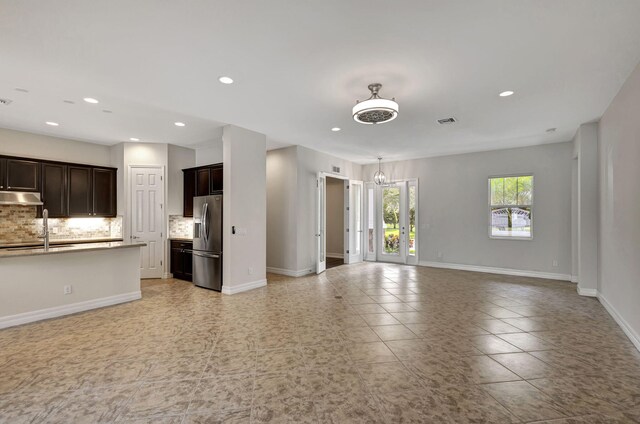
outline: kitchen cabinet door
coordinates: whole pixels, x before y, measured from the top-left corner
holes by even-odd
[[[116,217],[116,170],[108,168],[92,168],[92,196],[93,200],[92,211],[92,216],[111,217]]]
[[[206,196],[210,194],[210,168],[200,168],[202,169],[197,169],[196,174],[196,196]]]
[[[2,158],[0,158],[0,190],[4,191],[5,189],[6,191],[6,159]]]
[[[217,194],[223,191],[223,166],[216,166],[211,168],[210,169],[210,194]]]
[[[73,217],[83,217],[92,216],[93,211],[92,196],[92,169],[89,167],[75,166],[68,166],[68,216]]]
[[[50,218],[62,218],[67,216],[67,165],[50,163],[42,163],[42,193],[43,208],[47,209]],[[41,211],[37,214],[41,217]]]
[[[194,169],[187,169],[183,171],[183,217],[193,217],[193,198],[196,194],[196,173]]]
[[[40,191],[40,171],[41,167],[40,162],[20,159],[14,159],[6,158],[5,169],[6,176],[5,180],[6,184],[6,190],[13,191],[29,191],[36,192]]]

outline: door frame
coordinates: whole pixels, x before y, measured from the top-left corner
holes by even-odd
[[[406,179],[394,180],[382,185],[376,185],[375,194],[374,230],[375,238],[375,246],[374,251],[371,255],[376,259],[370,259],[380,262],[389,262],[414,265],[418,265],[419,260],[419,178],[410,178]],[[402,231],[402,223],[407,227],[401,247],[401,253],[397,256],[385,255],[382,251],[381,243],[383,239],[382,216],[381,217],[382,201],[382,189],[392,185],[400,185],[400,208],[404,210],[400,218],[400,231]],[[409,238],[410,231],[409,220],[409,192],[411,186],[415,186],[415,237],[414,242],[415,254],[410,256]]]
[[[345,184],[344,193],[343,228],[344,239],[343,248],[343,257],[345,263],[350,263],[350,259],[348,251],[350,251],[350,238],[349,234],[350,218],[349,214],[350,194],[349,185],[350,181],[356,181],[364,185],[363,181],[351,179],[346,176],[323,171],[317,173],[316,218],[316,275],[324,272],[326,268],[326,177],[342,180]],[[320,194],[319,180],[324,178],[323,192]],[[320,252],[324,247],[324,254],[321,258]],[[365,251],[361,248],[361,257]],[[361,246],[363,246],[362,235],[361,236]],[[319,201],[322,195],[322,202]],[[364,211],[361,206],[360,211]],[[323,206],[325,210],[321,210]]]
[[[161,235],[162,257],[162,274],[161,278],[166,279],[172,277],[168,270],[168,266],[170,251],[170,247],[167,242],[168,238],[168,222],[166,214],[167,193],[166,170],[164,165],[143,165],[129,164],[127,167],[127,180],[125,184],[125,210],[123,222],[123,239],[133,242],[131,229],[133,206],[133,196],[131,188],[132,178],[132,172],[134,168],[154,168],[160,170],[163,195],[163,199],[161,208],[162,230]]]

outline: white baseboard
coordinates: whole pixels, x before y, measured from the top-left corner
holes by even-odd
[[[570,281],[574,283],[578,283],[578,277],[577,275],[573,275],[572,274],[571,279]]]
[[[579,286],[578,285],[577,290],[578,294],[582,296],[592,297],[596,297],[598,296],[598,292],[597,289],[588,289],[582,288]]]
[[[329,258],[345,259],[344,258],[344,254],[342,253],[326,253],[326,257]]]
[[[313,269],[294,270],[284,269],[272,267],[267,267],[266,270],[268,273],[272,273],[282,275],[293,277],[299,277],[307,275],[313,273]]]
[[[624,319],[617,311],[607,300],[601,293],[597,293],[597,297],[600,302],[620,327],[634,345],[639,352],[640,350],[640,337]]]
[[[422,266],[460,270],[477,272],[498,274],[529,277],[567,281],[571,281],[571,275],[567,274],[561,274],[542,272],[538,271],[520,270],[508,268],[489,267],[485,266],[470,265],[438,262],[424,261],[420,261],[418,265]]]
[[[168,272],[163,274],[162,279],[169,279],[173,278],[173,274]]]
[[[14,326],[76,313],[127,302],[140,299],[141,297],[141,291],[137,291],[128,293],[90,300],[71,304],[48,308],[4,317],[0,317],[0,329]]]
[[[255,281],[231,286],[223,285],[221,290],[223,294],[231,295],[246,291],[252,290],[258,288],[263,287],[267,285],[267,280],[265,279]]]

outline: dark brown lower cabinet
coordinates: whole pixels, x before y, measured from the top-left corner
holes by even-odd
[[[171,240],[170,267],[171,272],[174,278],[181,279],[187,281],[192,281],[192,251],[193,243],[186,241]]]

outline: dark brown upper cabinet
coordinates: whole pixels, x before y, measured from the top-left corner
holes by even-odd
[[[208,167],[206,168],[197,169],[196,174],[196,196],[204,196],[209,195],[210,191],[210,170]]]
[[[193,198],[196,194],[196,173],[195,169],[184,169],[183,172],[183,217],[193,217]]]
[[[223,169],[222,165],[217,165],[210,168],[210,194],[216,194],[223,191]]]
[[[193,196],[204,196],[214,194],[222,194],[223,190],[223,163],[191,168],[183,170],[183,217],[193,217]]]
[[[6,159],[2,158],[0,158],[0,190],[4,191],[5,189],[6,191]]]
[[[5,165],[5,190],[14,191],[31,191],[36,192],[40,191],[40,177],[41,163],[37,161],[11,158],[7,158]]]
[[[116,216],[116,170],[109,168],[92,168],[92,193],[93,205],[92,212],[93,216],[110,217]]]
[[[67,216],[67,174],[68,166],[64,164],[52,163],[43,163],[42,168],[41,197],[44,204],[43,208],[48,209],[49,217],[56,218],[62,218]],[[41,216],[41,209],[39,207],[38,216]]]
[[[93,216],[92,181],[92,168],[81,166],[68,166],[68,217],[80,217]]]

